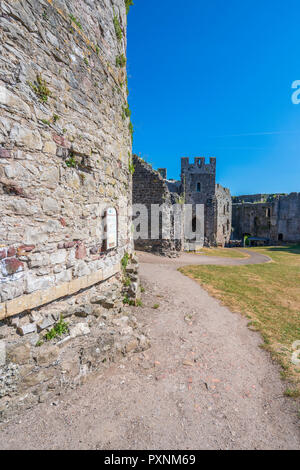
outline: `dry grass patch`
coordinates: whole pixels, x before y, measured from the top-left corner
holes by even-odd
[[[201,255],[217,257],[228,258],[233,258],[244,259],[249,257],[249,255],[245,252],[239,249],[229,248],[203,248],[199,254]]]
[[[253,329],[260,331],[264,340],[264,348],[270,351],[273,357],[277,359],[283,368],[282,374],[283,378],[288,379],[296,384],[296,390],[300,391],[300,367],[293,365],[291,360],[293,351],[292,346],[294,342],[300,340],[300,246],[290,246],[286,247],[267,247],[250,249],[269,256],[274,262],[258,265],[230,266],[190,266],[179,269],[182,273],[198,281],[207,291],[220,300],[233,311],[246,315],[252,321],[248,324]]]

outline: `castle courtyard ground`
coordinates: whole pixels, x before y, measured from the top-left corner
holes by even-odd
[[[19,416],[11,422],[0,425],[0,449],[233,449],[300,449],[299,419],[298,414],[299,402],[283,396],[287,385],[280,379],[280,368],[271,358],[270,354],[260,347],[262,340],[261,336],[247,327],[248,319],[230,310],[208,294],[198,283],[179,272],[178,268],[188,265],[203,264],[234,266],[269,263],[270,259],[262,253],[252,253],[248,258],[219,258],[185,254],[179,260],[171,260],[140,253],[142,283],[145,289],[143,296],[143,307],[135,308],[136,316],[144,325],[151,339],[152,347],[148,351],[125,358],[120,363],[109,366],[96,376],[92,377],[81,387],[57,398],[54,403],[43,403]]]

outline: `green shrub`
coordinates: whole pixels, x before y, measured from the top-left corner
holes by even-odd
[[[134,131],[133,125],[130,121],[129,126],[129,131],[132,139],[133,141],[133,137]]]
[[[128,15],[130,8],[130,6],[134,5],[133,0],[125,0],[126,12]]]
[[[121,68],[124,67],[125,67],[126,63],[126,56],[125,58],[124,54],[122,54],[116,57],[116,66]]]
[[[67,161],[65,162],[68,167],[72,168],[76,168],[77,164],[77,163],[73,156],[70,156],[69,159],[65,160]]]
[[[114,14],[113,22],[114,24],[116,36],[119,42],[120,41],[121,41],[123,37],[123,34],[118,17]]]
[[[135,302],[132,300],[127,297],[129,296],[125,296],[123,300],[123,303],[124,305],[135,306]]]
[[[76,24],[79,29],[82,30],[82,26],[79,20],[71,14],[70,13],[69,17],[72,22]]]
[[[48,88],[45,80],[42,78],[41,74],[36,75],[36,80],[33,85],[31,82],[27,82],[34,92],[43,103],[46,103],[48,99],[51,95],[51,91]]]
[[[125,271],[127,267],[129,262],[130,257],[129,253],[126,252],[123,257],[121,261],[121,262],[122,267]]]
[[[135,167],[131,159],[129,162],[129,172],[133,175],[135,171]]]
[[[68,324],[64,321],[62,316],[61,315],[59,322],[44,336],[44,340],[49,341],[57,337],[61,337],[63,334],[68,333],[69,329]]]

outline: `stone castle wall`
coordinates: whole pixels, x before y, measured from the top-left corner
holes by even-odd
[[[221,186],[222,185],[217,184],[216,187],[217,209],[217,244],[223,246],[229,243],[231,237],[232,219],[232,200],[230,190]]]
[[[116,57],[126,53],[126,14],[124,1],[77,2],[31,1],[24,2],[6,1],[1,3],[1,16],[0,103],[1,107],[0,190],[1,212],[0,229],[1,240],[0,299],[1,309],[0,318],[20,312],[21,307],[11,301],[21,296],[51,289],[62,285],[92,274],[98,271],[117,266],[123,253],[131,245],[128,213],[131,203],[131,181],[128,165],[131,142],[127,119],[122,120],[122,109],[127,104],[125,68],[116,67]],[[102,219],[105,209],[112,206],[118,210],[119,248],[111,253],[103,252],[103,228]],[[114,15],[118,16],[122,31],[122,40],[117,39],[113,21]]]
[[[277,219],[278,221],[277,226],[278,240],[288,242],[300,242],[300,193],[292,193],[286,196],[280,196],[278,200],[274,203],[277,210]]]
[[[225,245],[231,240],[232,199],[229,190],[215,183],[216,175],[216,158],[211,158],[209,163],[205,163],[205,158],[196,158],[194,163],[190,163],[189,158],[181,158],[181,181],[167,180],[167,169],[161,168],[156,172],[153,168],[135,155],[134,159],[135,171],[133,177],[133,204],[145,204],[148,209],[149,216],[148,225],[149,231],[147,239],[140,239],[135,242],[135,247],[140,250],[163,252],[194,251],[201,249],[204,245],[208,246]],[[169,207],[175,204],[181,205],[180,240],[170,242],[162,238],[151,241],[151,224],[150,207],[155,204],[165,206],[164,220],[168,219]],[[184,210],[185,205],[192,206],[192,221],[188,221],[188,215],[189,209]],[[196,214],[196,205],[204,205],[204,212]],[[188,227],[194,234],[193,239],[187,239]],[[201,224],[204,229],[204,237],[200,232]],[[171,227],[172,234],[175,227]],[[196,237],[197,227],[199,232]]]
[[[290,242],[300,242],[300,193],[292,193],[289,195],[278,195],[268,202],[260,203],[243,203],[233,204],[233,220],[232,222],[234,230],[233,237],[236,239],[242,239],[244,235],[249,235],[268,239],[271,243]]]
[[[98,332],[99,311],[89,304],[90,296],[98,296],[113,297],[110,307],[120,300],[122,285],[121,260],[126,252],[132,252],[131,215],[132,178],[129,169],[132,141],[127,106],[126,67],[126,34],[127,18],[124,0],[100,0],[93,2],[86,0],[27,0],[21,1],[5,0],[0,3],[0,113],[0,200],[1,208],[0,231],[0,366],[0,412],[13,402],[13,396],[27,396],[34,401],[39,399],[40,391],[55,389],[67,367],[61,365],[62,348],[74,340],[73,351],[68,360],[74,361],[73,373],[79,378],[87,370],[80,358],[80,339],[94,329],[94,349],[89,352],[100,361],[102,348]],[[59,320],[60,313],[69,320],[71,333],[67,342],[56,347],[52,363],[46,356],[52,342],[43,345],[45,359],[38,359],[43,354],[35,349],[37,344],[43,343],[44,334]],[[105,210],[113,206],[118,212],[118,246],[110,251],[105,247]],[[129,339],[125,334],[122,348],[126,348]]]
[[[167,182],[159,172],[154,170],[150,165],[134,154],[133,161],[135,169],[133,176],[133,204],[143,205],[147,209],[146,218],[146,223],[148,228],[147,233],[147,237],[141,236],[135,240],[135,248],[138,250],[152,252],[166,256],[175,256],[183,249],[183,239],[174,240],[174,224],[171,213],[172,206],[178,203],[179,196],[169,191]],[[160,206],[161,210],[158,238],[152,238],[152,224],[151,215],[153,212],[153,205]],[[162,220],[170,234],[170,238],[165,238],[162,229]],[[180,231],[183,231],[182,220],[180,219]]]
[[[206,245],[216,245],[217,235],[217,210],[216,187],[216,158],[211,158],[208,164],[205,162],[205,158],[195,158],[195,163],[190,163],[188,158],[181,158],[181,179],[185,194],[185,200],[186,204],[204,204],[204,222],[205,226],[204,231]],[[196,187],[200,184],[199,188]]]

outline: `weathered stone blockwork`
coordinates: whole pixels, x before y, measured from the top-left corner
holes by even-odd
[[[246,235],[257,237],[266,238],[270,243],[293,242],[300,242],[300,193],[292,193],[288,195],[273,195],[243,196],[233,199],[246,202],[233,203],[233,223],[234,233],[233,235],[235,239],[241,239]]]
[[[118,275],[111,278],[105,285],[99,284],[66,301],[55,302],[48,307],[47,316],[43,310],[32,311],[29,316],[23,314],[12,318],[11,323],[1,325],[1,333],[6,339],[0,341],[0,421],[8,419],[16,413],[46,400],[55,399],[55,396],[61,394],[69,387],[73,388],[83,383],[89,374],[109,366],[113,362],[125,355],[149,349],[149,341],[140,328],[133,313],[124,310],[120,297],[122,289]],[[48,330],[55,325],[61,316],[66,327],[66,332],[50,340],[45,339]],[[22,336],[16,334],[15,325]]]
[[[229,242],[231,234],[231,219],[232,203],[229,189],[224,188],[218,184],[216,186],[216,158],[210,158],[209,164],[205,162],[205,157],[195,158],[194,163],[190,163],[189,158],[181,158],[181,182],[185,197],[186,204],[204,204],[204,244],[208,246],[215,246],[218,244],[224,246]]]
[[[126,57],[126,36],[127,18],[124,0],[25,0],[21,1],[5,0],[0,3],[0,208],[0,417],[20,402],[25,407],[44,399],[47,394],[56,392],[68,384],[78,383],[89,371],[114,358],[116,350],[121,353],[138,350],[146,344],[144,338],[137,334],[136,320],[122,317],[123,284],[121,262],[125,252],[132,253],[131,215],[132,193],[132,179],[129,169],[132,141],[127,113],[126,66],[121,57]],[[109,207],[117,210],[118,246],[107,251],[105,241],[105,212]],[[58,323],[61,315],[67,318],[69,333],[62,343],[44,340],[45,334]],[[103,311],[103,299],[112,310],[108,315]]]
[[[126,53],[126,13],[124,0],[80,1],[8,1],[1,2],[0,12],[1,42],[0,73],[0,200],[1,208],[0,231],[0,318],[3,317],[4,304],[23,295],[32,295],[39,291],[53,295],[53,289],[107,268],[118,264],[124,252],[131,249],[129,212],[131,204],[131,178],[128,168],[131,140],[128,118],[122,120],[122,110],[127,104],[125,67],[116,66],[116,58]],[[117,207],[119,248],[108,255],[103,249],[103,217],[106,207]],[[123,34],[121,41],[117,39],[113,18],[118,18]],[[10,314],[14,313],[13,304],[9,304]],[[62,290],[63,295],[73,292]],[[42,302],[49,302],[49,295]],[[20,313],[20,305],[15,312]]]
[[[230,190],[221,186],[222,185],[217,184],[216,187],[217,209],[217,244],[223,247],[229,243],[231,237],[232,221],[232,202],[231,197]]]
[[[133,161],[135,169],[133,176],[133,204],[136,205],[142,204],[147,210],[147,218],[148,232],[146,238],[141,237],[135,240],[135,249],[143,251],[148,251],[169,257],[176,256],[183,248],[183,241],[181,238],[175,239],[174,234],[174,220],[172,217],[172,209],[175,204],[180,209],[178,195],[170,192],[166,181],[159,172],[154,170],[150,165],[134,154]],[[151,216],[154,215],[153,208],[155,205],[161,207],[161,213],[159,227],[159,237],[151,239],[153,226]],[[164,238],[163,227],[163,222],[166,230],[170,233],[170,238]],[[182,215],[179,220],[182,235],[183,226],[181,225],[183,221]]]
[[[163,167],[156,171],[148,164],[138,157],[134,156],[135,171],[133,177],[133,204],[143,204],[148,210],[148,236],[135,241],[136,249],[155,252],[162,254],[177,254],[184,249],[188,251],[196,251],[204,246],[214,246],[218,245],[225,246],[230,240],[231,235],[232,201],[230,191],[216,183],[216,158],[211,158],[209,163],[205,163],[205,158],[195,158],[194,163],[190,163],[189,158],[181,158],[181,181],[167,179],[167,170]],[[162,206],[160,226],[169,221],[171,238],[166,240],[161,232],[160,238],[151,239],[151,228],[153,228],[153,205]],[[203,212],[196,212],[196,205],[201,205],[205,208]],[[192,211],[192,220],[188,220],[190,207]],[[193,231],[192,239],[188,239],[188,234]],[[197,217],[202,219],[197,222]],[[173,217],[169,218],[171,213]]]

